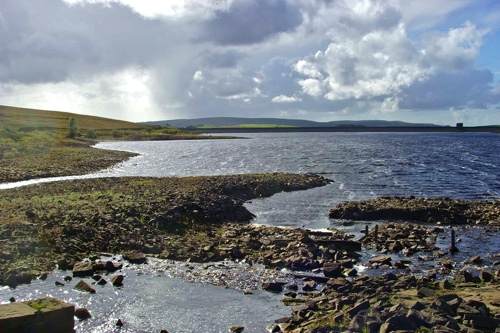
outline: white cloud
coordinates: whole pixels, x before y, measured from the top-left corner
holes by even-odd
[[[377,1],[360,1],[351,8],[340,2],[336,2],[337,16],[346,26],[338,25],[336,30],[331,32],[332,40],[325,51],[320,50],[309,56],[296,62],[293,69],[304,78],[297,80],[304,94],[333,101],[366,100],[380,101],[374,110],[379,110],[383,112],[396,111],[401,107],[407,109],[417,108],[462,107],[466,106],[484,108],[499,101],[491,97],[491,87],[492,77],[489,71],[475,71],[473,67],[487,30],[478,28],[468,21],[461,27],[450,29],[446,32],[432,32],[424,34],[421,43],[411,39],[408,35],[400,14],[389,4]]]
[[[488,31],[483,29],[477,29],[471,22],[467,22],[460,28],[451,29],[446,33],[430,33],[424,36],[423,43],[427,60],[430,66],[444,70],[458,70],[471,67],[479,54],[479,49],[482,44],[483,37]]]
[[[108,6],[114,3],[125,5],[129,7],[134,11],[147,18],[159,18],[163,17],[172,18],[179,18],[188,17],[200,19],[206,19],[213,18],[216,12],[227,11],[233,3],[233,0],[170,0],[166,1],[122,0],[62,0],[70,5],[103,4]]]
[[[304,93],[316,96],[322,94],[326,99],[336,100],[370,98],[395,94],[399,92],[401,88],[409,85],[416,80],[421,79],[427,74],[427,70],[420,65],[422,55],[408,38],[403,24],[399,24],[388,31],[375,30],[357,35],[350,34],[346,37],[340,37],[333,41],[324,52],[319,51],[314,55],[299,61],[294,67],[296,71],[310,78],[299,81]],[[321,73],[325,73],[325,79],[321,81],[316,78],[323,78]]]
[[[299,102],[303,100],[301,99],[296,96],[290,96],[281,95],[274,97],[271,101],[275,103],[290,103]]]
[[[319,96],[325,93],[325,89],[323,81],[318,80],[313,78],[310,78],[306,79],[297,81],[302,88],[302,91],[306,94],[312,96]]]

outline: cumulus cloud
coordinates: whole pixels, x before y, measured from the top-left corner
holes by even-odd
[[[493,77],[489,70],[475,70],[473,67],[487,30],[477,28],[474,24],[467,22],[461,27],[451,29],[445,32],[431,32],[424,34],[420,42],[411,39],[408,35],[401,14],[389,2],[362,1],[350,9],[343,3],[335,5],[339,12],[337,20],[341,23],[332,35],[332,41],[324,51],[320,50],[309,56],[296,62],[293,69],[303,77],[298,80],[304,94],[333,101],[346,100],[375,100],[386,101],[379,106],[385,110],[398,110],[394,106],[394,101],[398,102],[399,107],[406,109],[429,109],[447,107],[458,108],[468,106],[482,108],[490,102],[495,103],[491,89]],[[392,101],[389,108],[387,101]]]

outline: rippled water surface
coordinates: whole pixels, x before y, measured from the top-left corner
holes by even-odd
[[[328,228],[332,223],[328,218],[328,209],[340,201],[368,199],[383,195],[436,197],[441,196],[477,200],[498,198],[500,191],[500,143],[498,135],[486,133],[289,133],[285,134],[248,134],[248,139],[236,140],[165,141],[161,142],[107,142],[97,144],[98,148],[133,151],[141,155],[110,169],[91,175],[59,179],[114,176],[185,176],[279,172],[321,173],[335,182],[327,186],[305,191],[278,194],[270,198],[252,200],[245,206],[257,216],[253,222],[272,225],[313,228]],[[245,332],[265,332],[265,326],[275,319],[290,314],[289,309],[279,305],[281,296],[259,291],[249,296],[237,290],[186,282],[161,273],[141,275],[131,269],[127,274],[125,288],[118,290],[106,286],[95,296],[82,295],[67,288],[56,288],[54,282],[62,273],[53,273],[46,282],[36,281],[30,286],[20,286],[17,290],[0,289],[0,302],[5,302],[12,295],[21,299],[46,295],[52,295],[90,308],[96,316],[91,321],[79,323],[77,332],[113,332],[115,319],[121,317],[127,324],[120,332],[156,332],[163,328],[173,332],[226,332],[231,325],[246,325]],[[497,232],[481,236],[489,248],[474,249],[477,253],[500,252],[498,236]],[[0,185],[3,189],[35,182]],[[469,243],[464,230],[464,243],[478,244],[472,237]]]
[[[384,195],[433,197],[444,196],[466,199],[492,199],[500,196],[500,138],[497,134],[483,133],[294,133],[274,134],[249,134],[249,139],[239,140],[172,141],[160,142],[115,142],[99,143],[98,148],[126,150],[137,152],[140,156],[100,174],[112,176],[128,175],[145,176],[178,176],[235,174],[269,172],[321,173],[335,181],[332,185],[307,191],[306,196],[301,192],[279,194],[265,200],[254,200],[246,206],[257,215],[256,223],[286,226],[304,226],[310,228],[323,228],[329,226],[328,209],[340,201],[368,199]]]

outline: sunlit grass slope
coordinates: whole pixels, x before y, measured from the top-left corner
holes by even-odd
[[[9,128],[13,130],[25,129],[26,130],[48,129],[55,130],[63,130],[67,128],[68,123],[68,119],[72,117],[76,119],[79,128],[87,130],[140,129],[151,127],[147,125],[112,119],[100,117],[63,112],[51,111],[5,106],[0,106],[0,123],[2,128]]]

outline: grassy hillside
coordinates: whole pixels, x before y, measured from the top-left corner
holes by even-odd
[[[75,175],[88,173],[112,166],[134,155],[127,152],[107,151],[90,147],[99,140],[162,140],[211,139],[216,137],[201,137],[195,134],[187,134],[176,128],[168,128],[135,123],[99,117],[62,112],[48,111],[4,106],[0,106],[0,183],[37,178]],[[68,124],[70,118],[74,118],[76,122],[75,134],[71,138]]]
[[[84,130],[108,130],[143,129],[149,127],[148,125],[140,124],[124,121],[92,116],[71,113],[22,108],[7,106],[0,106],[0,123],[3,128],[9,128],[13,130],[35,130],[40,129],[63,130],[67,129],[68,119],[72,117],[76,119],[79,127]]]

